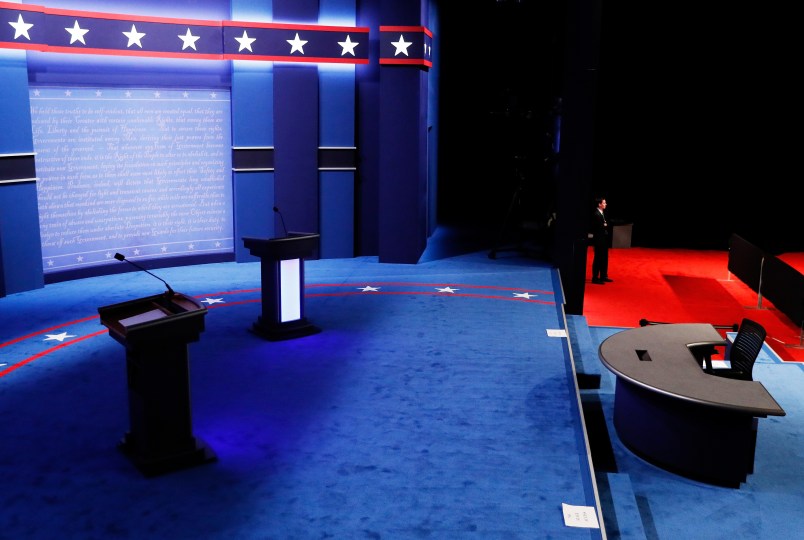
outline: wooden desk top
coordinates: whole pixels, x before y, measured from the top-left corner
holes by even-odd
[[[689,349],[690,345],[724,344],[723,338],[712,325],[704,323],[651,325],[627,330],[614,334],[602,342],[599,348],[599,356],[604,365],[620,378],[653,391],[701,405],[721,408],[763,417],[770,415],[785,416],[785,412],[760,382],[735,380],[706,374],[702,369]]]

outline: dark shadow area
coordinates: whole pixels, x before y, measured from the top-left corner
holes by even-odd
[[[612,448],[606,421],[601,403],[598,397],[593,395],[584,395],[582,399],[582,405],[586,428],[589,439],[589,443],[593,462],[596,472],[601,473],[614,473],[618,472],[615,456]]]

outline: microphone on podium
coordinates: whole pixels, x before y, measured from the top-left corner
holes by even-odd
[[[288,235],[288,232],[282,214],[277,206],[273,206],[273,211],[279,215],[282,225],[284,232],[285,237],[289,236]]]
[[[115,253],[114,258],[119,261],[123,261],[128,263],[160,280],[164,283],[167,289],[166,293],[169,297],[175,295],[174,290],[170,286],[164,279],[160,278],[145,268],[132,261],[128,260],[125,256],[120,253]]]

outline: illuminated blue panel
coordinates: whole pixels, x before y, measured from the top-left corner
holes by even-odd
[[[115,263],[114,252],[120,252],[132,259],[150,259],[224,254],[233,252],[232,214],[230,92],[216,89],[110,88],[31,86],[30,96],[34,146],[37,156],[39,216],[45,273],[76,270]]]
[[[303,285],[301,281],[301,259],[289,259],[280,261],[280,322],[283,323],[299,320],[301,317],[301,299],[303,295]]]
[[[232,75],[232,95],[233,139],[235,147],[272,147],[274,139],[273,110],[273,88],[274,77],[270,63],[258,63],[236,62]]]
[[[319,0],[319,24],[343,26],[354,26],[356,19],[356,4],[355,0]]]
[[[355,94],[355,77],[354,68],[347,70],[343,69],[335,71],[322,68],[319,73],[320,96],[319,100],[320,113],[320,147],[352,147],[355,143],[354,120],[356,99]]]

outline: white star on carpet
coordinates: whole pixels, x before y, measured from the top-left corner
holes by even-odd
[[[448,286],[449,287],[440,288],[436,288],[437,291],[443,293],[453,293],[460,289],[454,289]]]
[[[208,298],[208,297],[203,300],[200,302],[205,303],[210,305],[212,304],[216,304],[220,303],[221,305],[225,301],[221,298]]]
[[[538,295],[533,295],[527,292],[523,292],[525,293],[514,293],[514,297],[521,298],[529,299],[532,297],[534,297]]]
[[[75,335],[70,335],[66,332],[63,332],[59,334],[46,334],[46,337],[44,341],[50,341],[52,340],[62,342],[67,338],[76,337]]]
[[[379,291],[380,288],[378,287],[367,286],[360,288],[357,289],[365,292],[374,292]]]

